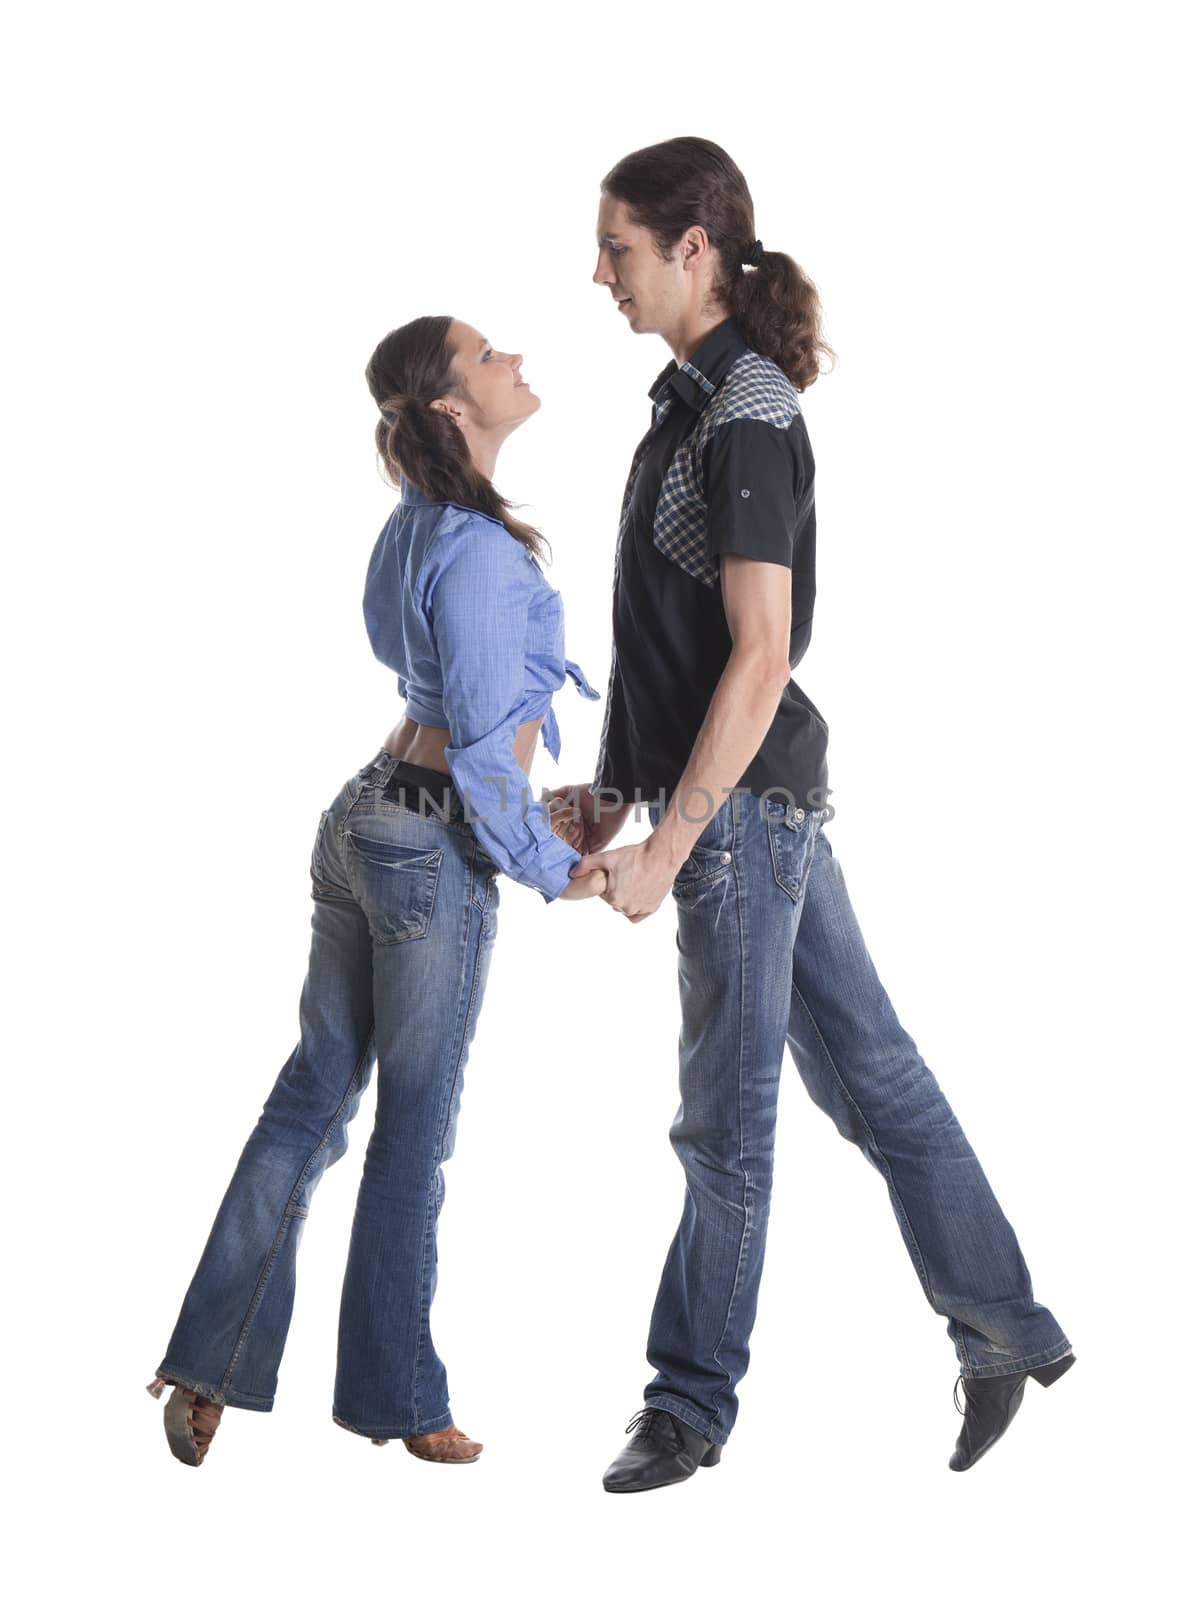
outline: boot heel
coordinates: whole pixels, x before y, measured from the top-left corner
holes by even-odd
[[[147,1392],[156,1399],[160,1398],[163,1392],[165,1385],[165,1380],[160,1376],[156,1375],[155,1379],[151,1383],[146,1385]]]
[[[1073,1353],[1069,1352],[1055,1362],[1035,1369],[1031,1369],[1028,1375],[1044,1387],[1048,1387],[1066,1372],[1076,1359]]]
[[[714,1442],[710,1446],[704,1457],[701,1458],[698,1464],[701,1467],[711,1467],[716,1465],[720,1459],[723,1445],[719,1442]]]

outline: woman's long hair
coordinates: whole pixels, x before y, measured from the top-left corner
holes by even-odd
[[[819,377],[821,355],[835,356],[821,334],[821,307],[815,286],[789,254],[766,249],[757,265],[744,272],[742,260],[756,238],[752,198],[740,169],[719,145],[698,137],[678,137],[635,151],[618,162],[602,180],[601,191],[624,203],[634,224],[652,231],[656,253],[666,262],[689,226],[703,226],[721,264],[712,292],[735,320],[750,347],[779,365],[796,389],[803,391]]]
[[[498,493],[490,480],[475,468],[464,434],[452,417],[429,402],[459,391],[453,366],[454,350],[448,334],[453,320],[450,316],[419,317],[389,333],[376,348],[366,368],[367,385],[382,414],[375,430],[375,442],[385,474],[396,488],[406,479],[433,501],[452,501],[499,520],[513,537],[537,556],[548,557],[550,548],[541,532],[512,516],[512,504]]]

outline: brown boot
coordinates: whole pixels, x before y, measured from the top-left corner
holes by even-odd
[[[405,1438],[403,1442],[411,1453],[423,1460],[448,1463],[466,1463],[476,1460],[482,1451],[483,1445],[471,1439],[453,1424],[439,1431]]]

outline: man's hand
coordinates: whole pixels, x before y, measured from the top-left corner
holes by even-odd
[[[603,851],[620,831],[632,808],[629,804],[614,803],[594,794],[588,784],[562,785],[546,792],[548,808],[553,810],[555,800],[564,803],[580,826],[583,841],[579,844],[574,837],[568,840],[582,853]]]
[[[572,870],[572,877],[582,876],[595,868],[604,868],[609,884],[602,894],[605,901],[635,924],[654,913],[671,887],[679,866],[665,851],[653,832],[648,838],[636,844],[600,853],[588,853]]]

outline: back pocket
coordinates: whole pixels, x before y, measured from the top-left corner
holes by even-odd
[[[343,836],[347,847],[346,864],[375,942],[388,944],[426,937],[432,920],[443,850],[406,846],[347,830]]]
[[[803,897],[812,860],[820,818],[817,812],[806,813],[795,807],[772,800],[765,800],[764,805],[773,868],[776,881],[794,903],[799,903]]]

